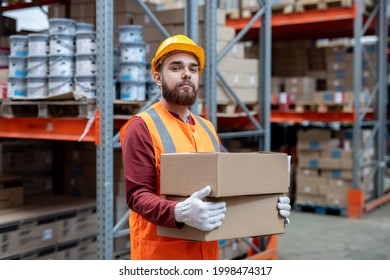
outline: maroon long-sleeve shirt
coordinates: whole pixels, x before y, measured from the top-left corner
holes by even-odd
[[[174,215],[174,208],[177,202],[167,200],[157,196],[157,173],[153,143],[145,122],[140,118],[135,118],[128,126],[124,141],[123,150],[124,169],[126,181],[126,198],[127,204],[131,210],[139,214],[152,223],[160,226],[171,227],[180,227],[181,225],[176,223]],[[190,116],[189,123],[194,125],[194,121]],[[173,115],[180,120],[178,115],[171,113]]]

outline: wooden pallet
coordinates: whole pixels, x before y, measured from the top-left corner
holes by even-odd
[[[114,115],[114,119],[122,119],[126,120],[138,113],[146,103],[145,101],[129,101],[121,100],[117,99],[119,100],[114,100],[113,105]]]
[[[16,100],[4,99],[2,102],[2,117],[39,117],[43,118],[56,117],[71,117],[84,118],[93,117],[96,106],[96,100],[92,99],[72,100],[50,100],[45,101],[41,100]]]
[[[354,1],[350,0],[297,0],[295,6],[295,11],[298,12],[303,12],[309,10],[325,10],[332,7],[352,7]]]
[[[284,3],[276,4],[272,5],[272,13],[279,13],[288,14],[294,12],[295,8],[295,3],[291,2],[292,3]]]
[[[353,109],[352,104],[348,103],[326,102],[327,103],[323,102],[319,103],[320,102],[300,101],[296,101],[295,104],[295,112],[303,113],[304,112],[316,112],[323,113],[338,112],[342,112],[346,113],[349,112],[353,112]]]
[[[256,5],[249,7],[237,8],[229,9],[225,10],[226,18],[229,19],[250,18],[254,16],[259,10],[261,8],[257,5]],[[295,6],[293,1],[285,1],[287,2],[272,5],[272,13],[279,13],[288,14],[294,12],[294,6]]]
[[[304,202],[297,201],[294,206],[294,210],[301,212],[305,212],[318,214],[325,215],[329,215],[344,216],[344,217],[348,216],[348,209],[345,207],[333,206],[317,204],[316,203]]]
[[[245,116],[247,115],[239,105],[234,103],[230,103],[228,104],[217,104],[217,116],[226,117],[240,117]],[[252,115],[255,115],[258,110],[257,108],[258,104],[246,104],[245,105],[248,109]]]

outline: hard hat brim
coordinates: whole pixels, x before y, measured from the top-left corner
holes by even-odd
[[[151,65],[151,70],[153,75],[156,71],[156,67],[159,62],[160,59],[171,52],[176,52],[176,53],[181,51],[190,53],[194,54],[197,59],[198,59],[199,65],[199,74],[201,73],[204,67],[205,59],[205,54],[203,48],[198,46],[188,44],[178,43],[171,43],[171,44],[165,47],[159,54],[159,55],[154,58],[153,59]]]

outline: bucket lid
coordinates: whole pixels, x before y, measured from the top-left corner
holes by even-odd
[[[49,23],[61,22],[76,23],[76,21],[72,19],[64,18],[50,18],[49,21]]]
[[[89,79],[93,78],[91,79],[96,79],[96,75],[75,75],[74,78],[77,79]]]
[[[146,43],[144,42],[128,42],[124,43],[121,43],[121,47],[125,47],[138,46],[146,47]]]
[[[55,55],[49,55],[49,58],[59,58],[60,57],[69,58],[73,59],[75,57],[72,55],[65,55],[63,54],[59,55],[53,54]]]
[[[80,26],[91,27],[93,28],[95,26],[91,23],[83,22],[76,22],[76,27]]]
[[[28,77],[22,77],[8,76],[8,80],[19,80],[21,82],[26,82],[27,78]]]
[[[27,57],[28,61],[29,59],[36,60],[40,59],[45,60],[47,60],[47,56],[31,56],[33,55]]]
[[[72,39],[76,36],[68,34],[50,34],[49,39],[52,39],[54,36],[54,38],[59,37],[67,37],[71,39]]]
[[[87,36],[88,34],[88,36],[92,35],[96,35],[96,32],[92,30],[91,31],[87,31],[83,30],[81,31],[80,31],[76,33],[76,37]]]
[[[141,25],[120,25],[119,27],[118,25],[118,30],[125,29],[141,29],[144,27]]]
[[[125,84],[134,85],[142,86],[146,86],[146,82],[144,81],[120,81],[120,84],[124,84],[125,86]]]
[[[141,62],[130,61],[126,62],[120,62],[121,67],[123,64],[123,66],[128,65],[141,65],[146,67],[146,62]]]
[[[69,76],[65,76],[51,75],[46,76],[50,79],[66,80],[72,79],[74,77],[71,75]]]
[[[46,33],[31,33],[27,35],[28,39],[31,38],[35,37],[36,38],[46,38],[44,39],[48,38],[49,35]]]
[[[12,40],[13,39],[20,39],[27,40],[27,35],[11,35],[8,37]]]
[[[18,60],[16,59],[22,60],[26,60],[27,58],[28,57],[14,56],[9,56],[9,59],[13,59]]]
[[[78,54],[75,54],[76,59],[78,57],[91,57],[96,58],[97,55],[95,54],[91,54],[82,53]]]
[[[27,77],[27,80],[45,80],[46,82],[47,78],[46,76],[34,76],[32,77]]]

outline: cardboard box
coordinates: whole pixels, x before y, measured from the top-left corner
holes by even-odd
[[[20,187],[16,187],[1,189],[0,187],[0,209],[4,208],[20,206],[23,204],[23,188],[21,185]]]
[[[185,153],[161,154],[161,194],[180,196],[188,196],[210,184],[212,191],[210,197],[219,197],[262,194],[279,193],[284,193],[288,192],[288,163],[287,154],[281,153],[271,153],[261,152],[257,153]]]
[[[269,195],[260,195],[246,196],[228,197],[213,199],[213,201],[224,201],[228,204],[225,218],[220,227],[214,230],[206,232],[196,229],[186,225],[181,229],[162,227],[157,227],[157,234],[161,236],[167,236],[191,240],[206,241],[255,236],[285,233],[285,227],[284,219],[280,216],[276,207],[278,199],[282,194],[273,194]],[[185,197],[169,197],[169,199],[183,200]]]

